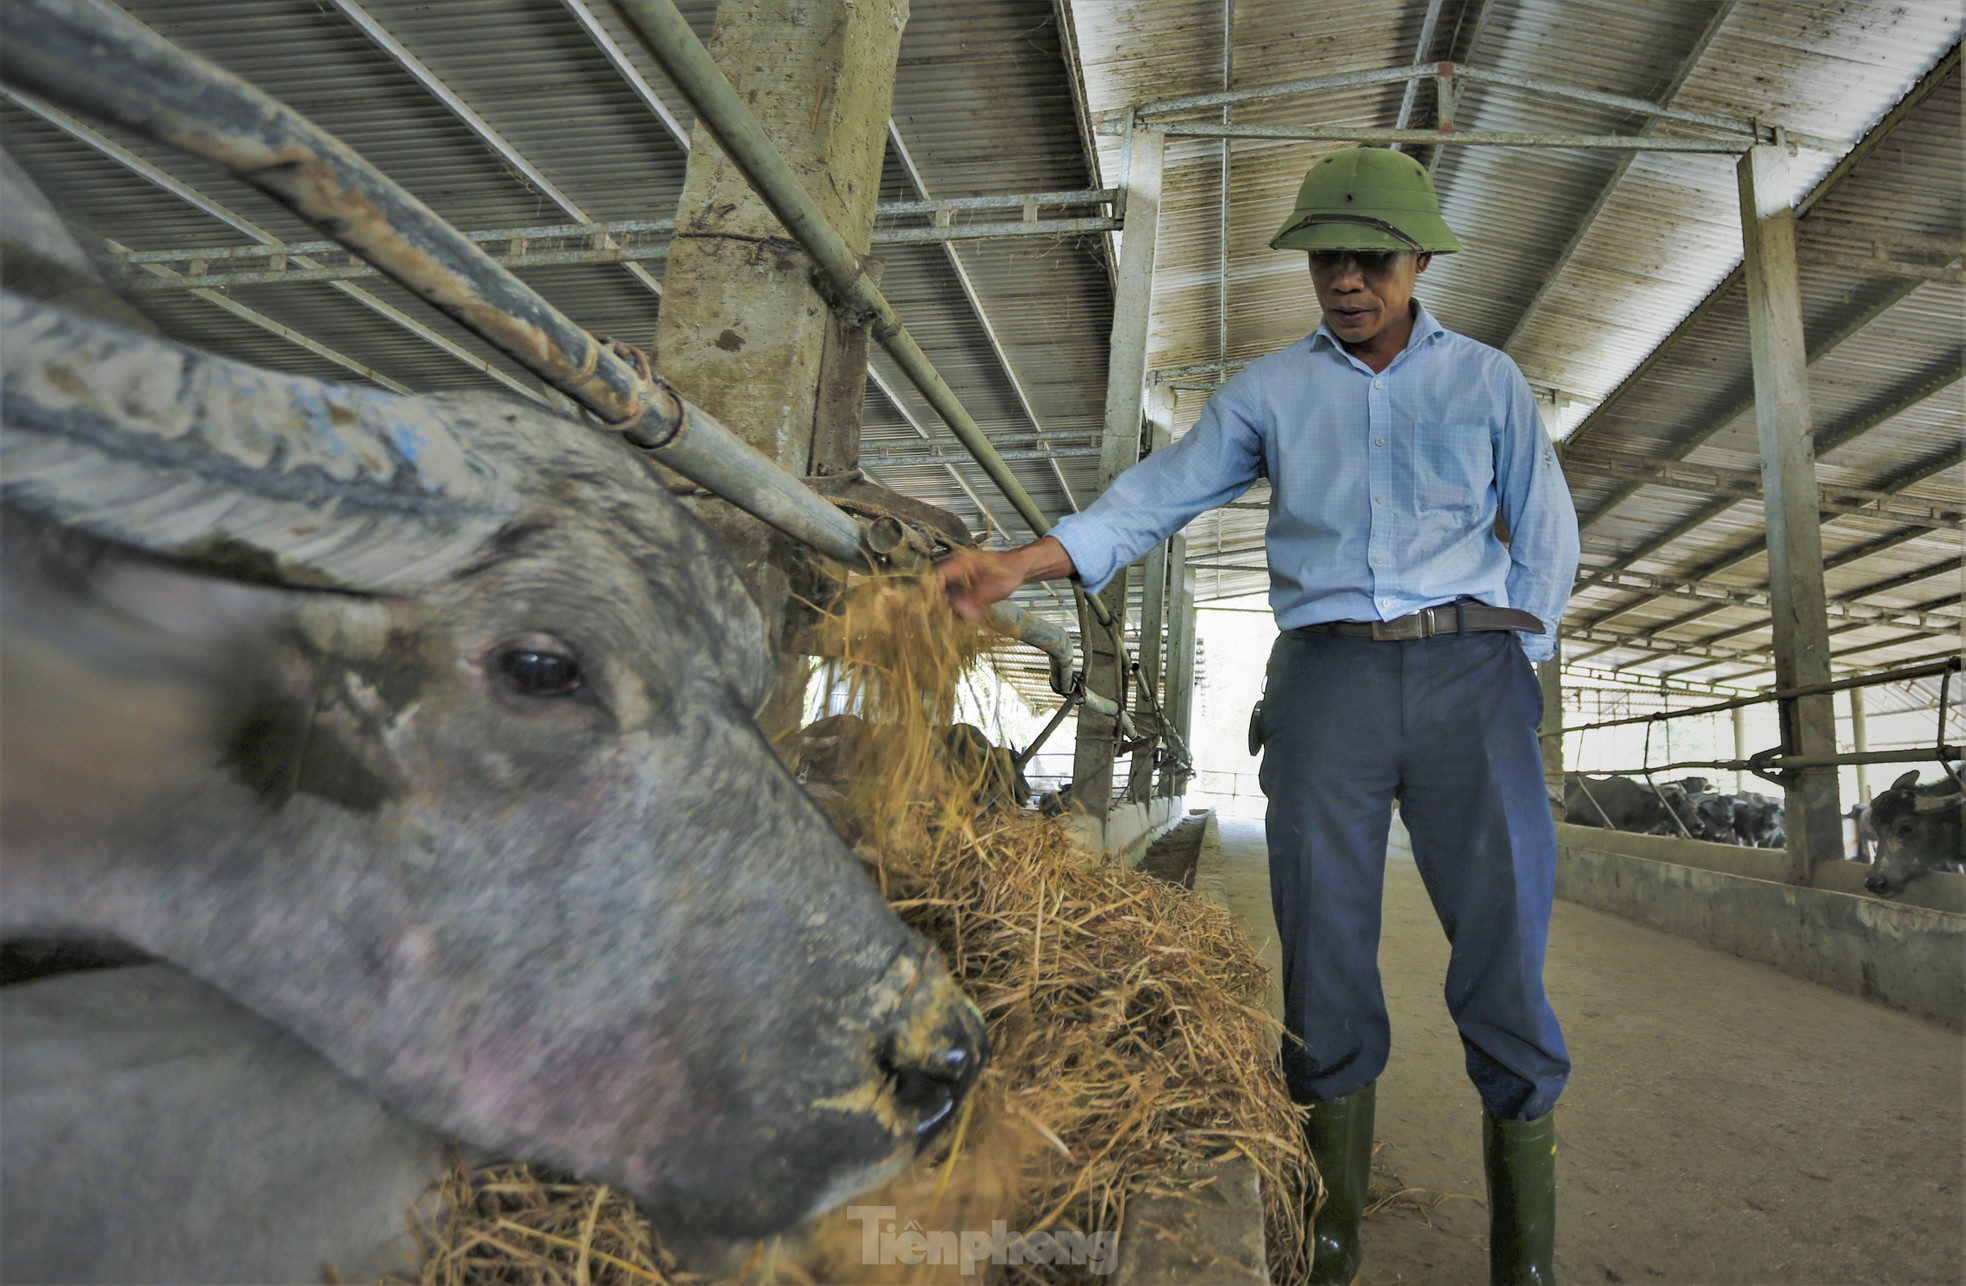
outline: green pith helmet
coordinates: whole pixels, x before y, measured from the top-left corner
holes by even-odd
[[[1425,168],[1409,156],[1381,148],[1360,147],[1335,152],[1312,165],[1301,186],[1292,215],[1269,245],[1280,250],[1428,251],[1446,253],[1462,250],[1462,245],[1442,219],[1432,181]]]

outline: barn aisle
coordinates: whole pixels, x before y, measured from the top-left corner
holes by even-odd
[[[1569,1038],[1576,1070],[1559,1109],[1559,1278],[1567,1283],[1733,1284],[1959,1282],[1966,1271],[1966,1125],[1966,1039],[1942,1027],[1602,913],[1559,901],[1553,919],[1548,986]],[[1388,873],[1381,961],[1393,1029],[1393,1057],[1379,1088],[1377,1182],[1394,1180],[1415,1192],[1369,1218],[1365,1283],[1465,1283],[1485,1280],[1485,1215],[1476,1100],[1463,1075],[1460,1043],[1439,994],[1448,950],[1396,823]],[[1261,823],[1223,820],[1221,868],[1208,880],[1261,941],[1274,946]]]

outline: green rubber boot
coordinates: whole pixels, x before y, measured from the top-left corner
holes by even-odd
[[[1360,1225],[1370,1176],[1375,1110],[1375,1085],[1371,1084],[1336,1100],[1311,1103],[1305,1137],[1325,1187],[1325,1202],[1314,1219],[1311,1286],[1350,1286],[1357,1280],[1362,1259]]]
[[[1483,1149],[1490,1209],[1490,1277],[1492,1286],[1550,1286],[1554,1282],[1553,1263],[1555,1188],[1554,1162],[1556,1147],[1552,1112],[1532,1121],[1505,1120],[1483,1111]]]

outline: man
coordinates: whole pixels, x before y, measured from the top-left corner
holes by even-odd
[[[1550,1281],[1554,1198],[1552,1107],[1569,1073],[1568,1052],[1541,983],[1556,853],[1536,734],[1543,699],[1530,661],[1550,658],[1578,561],[1576,515],[1525,379],[1505,354],[1442,328],[1412,297],[1434,254],[1459,250],[1422,166],[1393,151],[1361,148],[1337,152],[1313,165],[1272,248],[1306,250],[1323,322],[1312,336],[1252,364],[1213,395],[1191,433],[1124,473],[1096,503],[1021,550],[952,557],[940,573],[956,611],[969,618],[1029,581],[1075,575],[1091,592],[1202,510],[1230,501],[1263,476],[1273,487],[1267,532],[1272,604],[1281,633],[1271,658],[1262,727],[1272,893],[1283,953],[1288,1040],[1282,1062],[1293,1097],[1308,1106],[1307,1139],[1328,1189],[1316,1221],[1314,1283],[1353,1282],[1361,1261],[1358,1230],[1371,1159],[1374,1084],[1388,1058],[1389,1030],[1376,962],[1390,809],[1398,799],[1419,868],[1452,946],[1445,991],[1483,1107],[1494,1282]]]

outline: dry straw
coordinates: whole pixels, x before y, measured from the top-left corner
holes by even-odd
[[[904,921],[935,943],[989,1023],[990,1059],[955,1131],[911,1171],[855,1204],[895,1207],[895,1227],[984,1231],[1118,1233],[1123,1254],[1130,1198],[1206,1186],[1213,1162],[1247,1157],[1261,1176],[1273,1280],[1300,1281],[1307,1265],[1300,1207],[1310,1177],[1297,1119],[1276,1066],[1277,1026],[1263,1008],[1264,967],[1225,913],[1178,887],[1077,851],[1060,822],[1023,810],[978,811],[986,792],[943,751],[957,681],[990,641],[955,621],[938,595],[917,581],[869,581],[849,594],[828,635],[843,647],[854,707],[880,734],[854,739],[854,758],[826,806]],[[602,1187],[552,1182],[518,1165],[451,1176],[447,1224],[428,1231],[423,1284],[690,1282],[628,1202]],[[760,1246],[736,1274],[742,1280],[787,1282],[1092,1281],[1091,1266],[994,1264],[966,1279],[957,1266],[864,1263],[866,1221],[837,1210],[798,1236]]]

